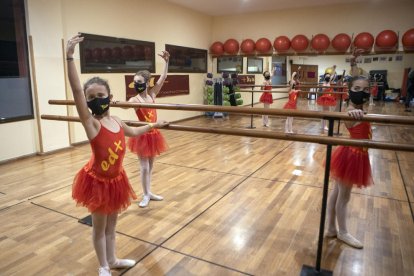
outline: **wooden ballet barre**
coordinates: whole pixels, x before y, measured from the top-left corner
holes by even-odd
[[[238,87],[263,87],[266,85],[251,85],[245,84],[247,85],[241,84],[243,85],[235,85]],[[287,85],[267,85],[265,86],[269,86],[273,88],[288,88],[291,86]]]
[[[339,89],[348,88],[348,86],[342,86],[334,85],[330,86],[316,85],[304,85],[300,84],[296,86],[298,89],[303,88],[316,88],[327,89],[332,88]]]
[[[273,139],[315,143],[327,145],[338,145],[360,147],[390,150],[414,152],[414,144],[398,144],[385,142],[381,142],[369,140],[344,138],[319,136],[315,135],[294,134],[290,134],[274,132],[255,130],[235,129],[225,128],[199,127],[189,126],[170,124],[162,129],[181,131],[221,134],[227,135],[238,136]],[[80,122],[79,117],[72,116],[52,115],[41,115],[41,119],[59,121]],[[130,126],[143,126],[148,123],[142,122],[124,120],[125,123]]]
[[[344,120],[353,121],[365,121],[379,123],[385,123],[409,125],[414,125],[414,118],[406,116],[371,114],[366,115],[360,120],[355,119],[342,112],[327,112],[319,111],[276,109],[265,108],[239,107],[209,105],[187,104],[161,104],[139,103],[120,102],[115,104],[111,103],[111,107],[142,108],[149,108],[171,110],[202,111],[200,112],[223,112],[239,114],[258,115],[268,115],[288,117],[297,117],[308,118]],[[74,100],[49,100],[47,103],[57,105],[74,105]]]
[[[277,91],[269,90],[237,90],[239,91],[235,91],[235,93],[242,92],[257,93],[261,93],[265,92],[272,93],[287,93],[290,91],[286,90]]]

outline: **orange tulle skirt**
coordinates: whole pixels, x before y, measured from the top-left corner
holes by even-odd
[[[339,180],[343,184],[351,187],[355,185],[359,187],[365,187],[369,186],[373,184],[371,169],[368,153],[367,151],[364,151],[360,148],[351,147],[345,146],[338,146],[333,152],[331,158],[331,176],[335,179]]]
[[[283,109],[297,109],[297,102],[295,101],[289,101],[284,105]]]
[[[336,106],[337,102],[336,97],[331,95],[325,94],[317,98],[317,104],[323,106]]]
[[[132,199],[137,199],[137,197],[131,186],[123,168],[119,175],[113,178],[107,178],[98,176],[86,165],[79,171],[74,180],[72,191],[72,197],[77,203],[77,205],[87,207],[91,213],[95,212],[105,214],[109,214],[127,209],[130,204]]]
[[[267,92],[263,92],[259,100],[261,103],[265,103],[272,104],[273,102],[273,100],[272,93]]]
[[[152,131],[141,135],[136,137],[129,138],[127,144],[130,151],[135,153],[141,157],[154,157],[158,156],[163,152],[164,152],[169,148],[162,134],[157,129],[153,129]]]

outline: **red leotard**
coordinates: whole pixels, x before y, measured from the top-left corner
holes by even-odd
[[[373,184],[373,181],[371,173],[371,168],[367,148],[344,146],[339,146],[332,152],[331,163],[331,174],[333,178],[337,179],[345,185],[350,186],[355,185],[359,187],[366,187]],[[351,128],[348,128],[351,138],[358,139],[371,139],[371,125],[367,122],[362,122]]]
[[[105,214],[109,214],[125,210],[131,203],[131,199],[137,198],[132,188],[122,165],[126,149],[124,132],[122,126],[117,133],[110,131],[102,125],[97,136],[90,141],[92,151],[92,155],[89,161],[77,174],[74,180],[72,191],[72,196],[79,205],[87,207],[90,212],[96,212]]]
[[[149,158],[157,156],[168,149],[168,146],[161,132],[157,129],[152,129],[152,130],[144,134],[134,137],[130,137],[128,140],[128,148],[139,156]],[[136,114],[139,120],[140,121],[154,123],[157,121],[157,114],[156,109],[144,108],[136,108]]]
[[[283,108],[286,109],[296,109],[297,107],[297,103],[299,90],[291,90],[289,93],[289,98],[287,104],[286,102]]]
[[[261,101],[259,102],[271,104],[273,103],[273,100],[272,93],[268,92],[263,92],[259,100]],[[272,89],[271,85],[265,85],[263,90],[272,90]]]
[[[325,88],[324,91],[325,92],[322,96],[318,97],[317,102],[318,105],[325,106],[336,106],[336,97],[331,94],[329,94],[333,92],[333,89],[331,88]]]

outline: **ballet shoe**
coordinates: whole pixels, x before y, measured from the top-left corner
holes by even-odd
[[[162,201],[164,198],[162,196],[151,193],[150,194],[150,200],[158,201]]]
[[[139,207],[143,208],[148,206],[150,200],[150,196],[146,195],[144,195],[140,203],[139,202]]]
[[[101,276],[110,276],[112,275],[110,270],[109,267],[99,267],[98,271],[98,275]]]
[[[132,267],[137,263],[133,260],[129,259],[117,259],[115,262],[115,263],[109,265],[111,269],[127,268]]]
[[[363,244],[358,240],[348,233],[343,234],[339,233],[337,235],[337,239],[340,240],[348,245],[358,249],[362,249],[363,248]]]

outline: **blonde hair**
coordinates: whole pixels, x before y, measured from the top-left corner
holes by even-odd
[[[138,76],[142,76],[144,78],[145,82],[148,82],[151,78],[151,73],[147,70],[142,70],[140,71],[139,71],[134,75]]]

